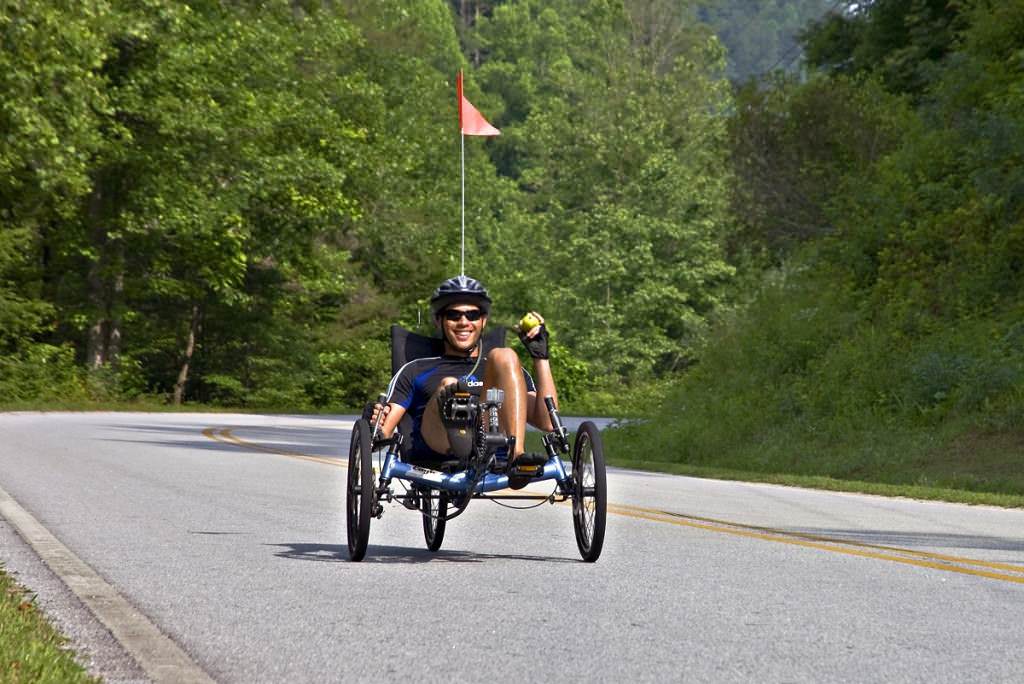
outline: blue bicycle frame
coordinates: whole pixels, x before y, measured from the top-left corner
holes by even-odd
[[[380,489],[386,491],[392,479],[397,478],[442,491],[464,494],[472,490],[473,496],[509,488],[510,479],[508,474],[497,472],[485,472],[482,477],[472,467],[458,472],[450,473],[428,469],[403,462],[398,454],[402,437],[397,435],[397,439],[384,440],[388,447],[379,478]],[[542,439],[549,456],[539,473],[530,478],[530,483],[555,480],[563,495],[568,496],[572,488],[571,479],[558,453],[568,453],[566,432],[552,398],[548,396],[544,399],[554,431]],[[489,418],[488,422],[492,430],[498,430],[497,410],[501,400],[500,395],[494,401],[488,399],[483,408]],[[503,448],[493,460],[503,471],[507,466],[507,451]]]
[[[471,470],[449,473],[427,469],[402,462],[395,448],[388,450],[381,470],[380,481],[384,486],[394,478],[405,480],[440,490],[461,493],[468,491],[475,479]],[[555,479],[561,487],[569,487],[570,479],[559,456],[551,456],[544,465],[542,471],[531,479],[531,483]],[[509,477],[505,474],[489,472],[477,482],[474,492],[478,494],[501,490],[509,487]]]

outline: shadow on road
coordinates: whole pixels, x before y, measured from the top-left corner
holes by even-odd
[[[794,534],[806,534],[825,537],[836,540],[883,547],[896,547],[914,549],[967,549],[990,550],[1024,552],[1024,539],[965,534],[934,532],[904,532],[900,531],[823,528],[798,528],[789,531]]]
[[[124,438],[112,437],[100,437],[97,441],[141,444],[164,447],[226,452],[238,454],[260,454],[285,452],[342,459],[347,453],[348,439],[329,440],[333,435],[325,436],[308,427],[277,426],[270,428],[244,424],[219,423],[215,425],[217,433],[227,430],[242,433],[243,444],[232,442],[222,436],[214,437],[205,436],[202,431],[215,427],[209,423],[198,422],[179,424],[109,424],[104,427],[126,434]],[[260,439],[267,433],[273,435],[273,439],[264,444]]]
[[[562,558],[516,554],[493,554],[451,550],[441,550],[434,552],[410,547],[376,546],[370,545],[363,563],[409,564],[435,562],[446,563],[478,563],[490,560],[514,560],[536,562],[573,563],[579,559]],[[298,543],[268,544],[283,549],[273,555],[277,557],[300,560],[330,562],[348,562],[347,546],[332,544]]]

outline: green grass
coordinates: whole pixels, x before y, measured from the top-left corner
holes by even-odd
[[[925,469],[919,464],[908,468],[902,475],[912,480],[901,483],[869,479],[873,476],[880,477],[881,473],[864,472],[864,479],[841,478],[822,474],[798,473],[785,470],[755,470],[748,468],[711,464],[695,464],[635,457],[644,454],[642,438],[628,437],[633,442],[624,448],[622,430],[611,429],[604,432],[605,452],[608,465],[626,468],[704,478],[764,483],[845,492],[1013,508],[1024,508],[1024,483],[1016,483],[1024,472],[1019,454],[1001,449],[971,449],[976,462],[972,466],[974,473],[988,472],[992,476],[987,479],[976,476],[971,488],[926,483],[930,478],[938,482],[957,481],[948,474],[962,471],[962,462],[955,459],[955,453],[946,453],[950,458],[933,458]],[[527,432],[525,448],[529,451],[543,451],[538,432]],[[986,483],[994,487],[999,483],[1006,491],[984,491]],[[1014,470],[1010,475],[1005,474],[1006,469]],[[668,455],[651,450],[651,454]]]
[[[100,681],[89,676],[65,647],[65,639],[53,629],[36,608],[30,596],[0,570],[0,682],[14,684],[24,682],[54,682],[67,683]]]
[[[746,471],[707,466],[696,466],[680,463],[640,461],[611,457],[609,461],[610,465],[628,468],[714,479],[757,482],[835,491],[870,494],[891,497],[903,497],[924,500],[933,500],[978,505],[987,505],[1014,508],[1024,507],[1024,494],[1006,494],[941,487],[907,484],[903,485],[859,480],[846,480],[822,476]]]

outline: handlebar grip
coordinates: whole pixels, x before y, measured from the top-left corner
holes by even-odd
[[[544,401],[547,408],[554,431],[559,433],[561,435],[565,435],[566,431],[563,425],[552,396],[545,396]]]
[[[372,426],[374,436],[376,436],[384,420],[384,408],[386,408],[388,396],[383,393],[378,395],[377,403],[381,408],[381,409],[376,420]]]

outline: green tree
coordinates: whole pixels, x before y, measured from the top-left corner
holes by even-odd
[[[722,67],[722,50],[696,26],[677,32],[671,45],[652,40],[650,15],[665,8],[659,3],[633,3],[627,8],[616,2],[560,3],[512,2],[499,6],[479,30],[487,57],[479,71],[479,80],[501,96],[506,107],[496,106],[504,134],[494,147],[498,168],[524,190],[525,212],[518,217],[525,258],[516,271],[520,278],[547,283],[546,290],[533,289],[525,305],[545,306],[564,343],[600,371],[623,377],[642,377],[654,371],[682,367],[731,272],[719,248],[727,231],[724,111],[730,101],[726,82],[715,77]]]
[[[352,181],[365,157],[366,113],[375,97],[352,60],[360,36],[342,16],[310,2],[304,10],[281,1],[256,8],[200,2],[187,4],[152,2],[121,5],[109,33],[106,57],[96,70],[108,106],[103,148],[90,161],[88,198],[46,243],[53,255],[51,292],[65,322],[64,335],[86,334],[87,360],[94,366],[115,363],[123,350],[146,365],[152,386],[182,399],[201,328],[233,327],[242,313],[264,312],[264,320],[248,316],[254,330],[284,327],[292,314],[301,320],[294,350],[274,346],[274,356],[286,362],[310,332],[306,319],[321,298],[335,297],[346,288],[347,250],[340,242],[341,228],[357,214]],[[232,338],[247,338],[249,354],[221,358],[220,373],[238,373],[263,355],[260,336],[235,327]]]
[[[943,59],[954,49],[957,32],[965,27],[964,9],[971,3],[957,3],[944,0],[876,0],[870,3],[843,2],[844,11],[831,13],[808,28],[802,36],[807,62],[812,67],[832,73],[877,73],[889,89],[896,92],[920,94],[934,78],[936,69]]]
[[[760,80],[779,70],[794,75],[803,65],[803,51],[800,41],[800,34],[810,22],[821,20],[824,15],[838,6],[834,0],[764,0],[756,3],[745,0],[707,0],[698,6],[698,18],[709,25],[727,50],[727,75],[734,83],[744,83],[751,79]]]
[[[91,160],[104,149],[110,106],[99,69],[108,54],[107,34],[110,24],[110,6],[104,1],[88,0],[81,2],[24,3],[0,1],[0,193],[0,393],[8,400],[47,398],[67,399],[82,396],[83,386],[75,365],[74,351],[54,331],[59,317],[52,299],[54,252],[50,246],[54,235],[77,219],[77,211],[92,188]]]
[[[830,210],[833,200],[846,191],[847,178],[869,175],[877,162],[899,145],[911,112],[905,100],[890,94],[876,80],[841,76],[830,78],[813,78],[803,84],[791,77],[778,77],[767,82],[768,88],[754,82],[736,90],[736,109],[729,121],[732,166],[737,180],[730,190],[732,209],[740,228],[731,238],[731,253],[766,260],[759,263],[778,265],[807,241],[834,233],[837,226]]]
[[[1024,47],[1024,3],[1019,0],[1000,4],[979,3],[963,17],[968,27],[958,35],[961,46],[944,64],[939,76],[928,86],[912,126],[906,128],[899,147],[883,159],[842,197],[835,211],[841,228],[835,254],[857,270],[857,281],[872,294],[878,307],[888,309],[913,329],[930,330],[935,319],[949,321],[977,315],[992,316],[1020,302],[1024,256],[1024,166],[1022,89],[1024,75],[1017,52]]]

